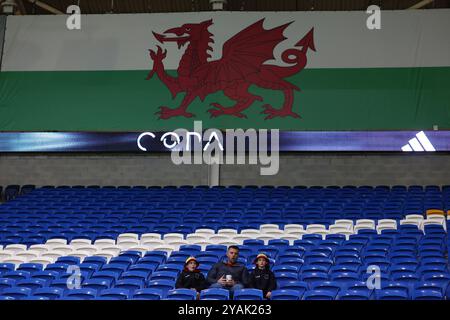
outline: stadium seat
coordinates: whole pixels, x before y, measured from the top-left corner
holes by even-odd
[[[4,278],[0,278],[0,293],[5,289],[14,287],[16,283],[16,280],[12,279]]]
[[[200,294],[200,299],[203,300],[229,300],[229,291],[225,289],[221,289],[211,288],[210,289],[206,289],[201,291]]]
[[[442,300],[445,298],[440,290],[430,289],[421,289],[419,290],[414,290],[412,295],[412,299],[415,300]]]
[[[339,300],[369,300],[370,298],[370,294],[369,290],[345,290],[341,292],[338,297]]]
[[[51,287],[41,287],[43,288],[36,289],[33,293],[34,296],[43,296],[49,298],[50,300],[54,300],[58,299],[62,297],[64,293],[64,289]]]
[[[338,294],[342,289],[342,284],[341,286],[338,282],[330,281],[317,281],[319,282],[314,282],[310,284],[310,288],[313,290],[319,290],[331,292],[335,295],[333,296],[337,296]]]
[[[4,193],[4,195],[5,201],[9,201],[13,199],[19,195],[20,187],[19,185],[9,185],[5,188]]]
[[[305,300],[334,300],[336,296],[334,292],[325,290],[309,290],[304,293],[303,298]]]
[[[28,279],[19,280],[14,284],[18,287],[30,288],[32,290],[36,290],[36,289],[44,287],[46,285],[47,281],[42,279],[36,279],[30,278]]]
[[[175,281],[165,280],[155,280],[153,281],[149,281],[147,285],[148,288],[156,289],[161,290],[164,294],[165,295],[168,291],[173,289],[175,285]]]
[[[236,290],[234,293],[233,299],[236,300],[262,300],[263,298],[263,293],[261,290],[257,289],[244,289],[240,290]]]
[[[66,294],[65,292],[65,297],[70,298],[79,298],[85,300],[91,300],[96,298],[97,294],[97,290],[93,289],[81,288],[82,289],[77,289],[67,290]]]
[[[109,289],[106,289],[101,291],[99,297],[104,298],[112,298],[120,300],[124,300],[128,299],[130,292],[128,289],[118,288],[113,288]]]
[[[375,293],[376,299],[381,300],[407,300],[408,298],[408,294],[403,291],[399,290],[383,289],[381,290],[376,290]]]
[[[111,279],[96,279],[92,278],[83,282],[82,287],[88,289],[93,289],[99,291],[100,291],[111,288],[113,284],[113,280]]]
[[[164,295],[163,291],[158,289],[152,288],[143,288],[145,289],[140,289],[135,291],[133,297],[133,299],[144,300],[160,300],[162,299]]]
[[[282,290],[276,290],[272,291],[272,296],[271,294],[270,300],[301,300],[303,292],[302,292],[295,290],[284,289]]]
[[[4,296],[8,296],[12,297],[16,299],[23,299],[31,295],[32,291],[32,289],[24,287],[16,287],[14,288],[6,288],[2,290],[1,294]]]
[[[73,289],[72,299],[182,299],[182,293],[173,287],[188,255],[195,255],[200,263],[200,269],[205,275],[212,265],[223,259],[228,245],[236,236],[236,242],[241,243],[239,261],[254,269],[253,259],[259,251],[269,253],[272,259],[270,266],[277,277],[278,289],[273,292],[273,300],[330,298],[345,300],[390,299],[438,299],[448,295],[447,288],[450,281],[447,256],[448,246],[446,231],[438,215],[422,216],[426,209],[424,193],[420,201],[406,200],[413,196],[405,186],[368,188],[278,188],[123,188],[89,188],[64,186],[60,188],[37,188],[0,206],[0,259],[6,263],[0,263],[0,295],[3,290],[31,289],[31,298],[65,299],[70,297],[62,293],[74,273],[66,273],[69,267],[80,268],[82,289]],[[364,281],[373,274],[368,268],[377,264],[382,274],[382,290],[369,290]],[[357,225],[359,234],[321,234],[305,233],[315,230],[332,230],[336,227],[352,230]],[[223,292],[208,289],[201,293],[201,299],[224,299]],[[174,200],[172,192],[180,192],[180,199],[191,198],[192,203]],[[394,225],[398,228],[393,233],[379,228]],[[209,241],[209,237],[228,238],[226,242]],[[16,299],[24,299],[24,293],[12,291]],[[78,292],[73,290],[95,290],[95,295]],[[122,197],[131,201],[125,206],[118,200]],[[296,239],[283,239],[284,234],[295,235]],[[399,214],[401,218],[394,220],[385,220]],[[356,216],[354,220],[347,219],[347,214]],[[292,201],[280,203],[288,196]],[[162,201],[147,202],[154,197]],[[220,199],[227,199],[225,207]],[[415,211],[416,206],[421,207],[421,211]]]
[[[169,290],[166,296],[166,299],[173,300],[195,300],[197,296],[197,292],[195,290],[187,289],[176,289],[172,290]]]

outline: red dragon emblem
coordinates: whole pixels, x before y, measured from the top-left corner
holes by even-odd
[[[210,44],[214,42],[208,29],[213,23],[211,19],[197,24],[187,24],[164,31],[164,35],[153,32],[156,39],[162,44],[166,42],[176,42],[178,49],[187,44],[187,47],[180,61],[178,69],[178,77],[174,77],[166,73],[163,62],[168,51],[158,46],[157,51],[149,50],[150,56],[153,61],[153,68],[148,75],[147,80],[155,74],[169,89],[174,98],[179,92],[186,92],[180,107],[172,109],[162,105],[158,112],[160,119],[168,119],[176,116],[191,117],[195,115],[187,111],[188,107],[197,96],[202,102],[209,94],[222,90],[226,96],[235,101],[235,105],[227,107],[216,103],[211,103],[212,108],[208,111],[212,117],[227,115],[246,118],[242,111],[248,108],[256,101],[263,101],[262,97],[252,94],[248,90],[252,84],[267,89],[283,91],[285,99],[282,107],[278,109],[268,104],[263,105],[263,113],[267,115],[265,119],[290,116],[296,118],[301,117],[296,113],[292,111],[294,96],[292,91],[300,89],[284,79],[299,72],[306,66],[308,49],[315,50],[312,29],[299,41],[294,46],[302,49],[293,48],[285,50],[281,56],[282,61],[292,66],[282,66],[263,64],[267,61],[274,59],[273,51],[278,44],[288,38],[283,37],[283,32],[292,22],[268,30],[263,27],[263,18],[238,33],[224,43],[222,59],[212,61],[207,61],[211,56],[208,52],[212,51]]]

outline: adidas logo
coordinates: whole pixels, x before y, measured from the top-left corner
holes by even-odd
[[[418,133],[417,133],[415,138],[409,140],[407,144],[402,147],[402,151],[407,152],[415,151],[416,152],[420,152],[424,151],[431,152],[436,151],[434,147],[429,140],[423,131],[422,131]]]

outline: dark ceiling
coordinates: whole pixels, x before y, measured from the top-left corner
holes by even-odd
[[[60,12],[65,13],[69,5],[76,4],[80,6],[82,14],[127,13],[173,12],[186,12],[207,11],[211,11],[211,5],[208,0],[16,0],[18,7],[16,14],[54,14]],[[223,10],[234,11],[331,11],[364,10],[371,4],[375,4],[386,10],[400,10],[407,9],[414,5],[420,4],[420,8],[424,9],[435,8],[450,8],[450,0],[228,0]]]

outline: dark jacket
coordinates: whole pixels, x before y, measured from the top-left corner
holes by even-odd
[[[222,276],[231,275],[234,281],[241,284],[245,286],[248,284],[249,278],[248,272],[246,267],[242,264],[238,263],[231,265],[225,262],[218,262],[211,268],[207,275],[207,280],[209,284],[213,284],[217,282]]]
[[[198,291],[200,291],[207,288],[208,286],[204,276],[201,272],[197,271],[192,272],[185,270],[183,270],[180,274],[176,282],[175,287],[176,288],[185,288],[190,289],[194,288]]]
[[[277,284],[275,276],[273,272],[267,266],[266,268],[261,270],[257,266],[252,273],[251,271],[249,285],[252,288],[259,289],[263,291],[264,297],[266,296],[267,292],[275,290],[277,288]]]

